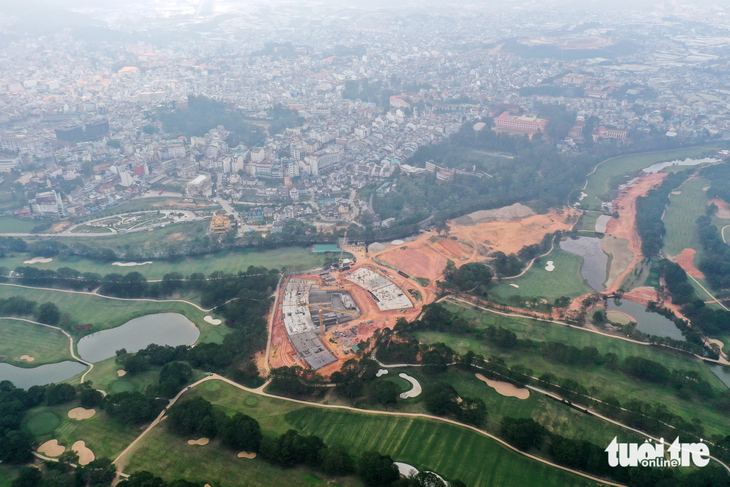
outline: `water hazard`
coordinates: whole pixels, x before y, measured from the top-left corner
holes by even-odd
[[[686,340],[673,321],[655,312],[648,311],[645,306],[626,300],[619,300],[617,305],[616,299],[608,299],[608,311],[616,311],[624,313],[630,316],[637,324],[636,329],[644,333],[651,335],[670,338],[681,341]]]
[[[580,237],[574,238],[572,237],[560,242],[560,248],[568,252],[581,256],[583,260],[581,267],[581,275],[592,288],[598,291],[606,290],[604,284],[607,279],[607,271],[608,257],[602,250],[600,245],[601,239],[594,237]]]

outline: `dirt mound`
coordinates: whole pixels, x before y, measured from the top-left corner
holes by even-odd
[[[535,215],[535,212],[528,207],[519,203],[512,204],[514,205],[492,210],[480,210],[456,219],[454,223],[458,225],[474,225],[479,223],[490,222],[495,220],[506,221],[520,219]]]
[[[678,255],[674,259],[686,273],[695,278],[701,279],[705,277],[703,273],[698,269],[694,265],[694,259],[696,252],[695,250],[690,248],[686,248]]]
[[[433,281],[440,276],[447,263],[447,258],[428,247],[424,245],[417,245],[415,246],[410,246],[403,250],[399,248],[392,251],[379,255],[377,259],[403,271],[412,276],[419,277],[424,277]]]
[[[440,250],[440,251],[453,259],[460,259],[469,257],[472,253],[472,249],[468,249],[463,245],[451,239],[444,239],[438,241],[434,243],[434,246]]]
[[[61,455],[65,450],[65,446],[59,445],[57,440],[53,439],[46,442],[41,445],[37,450],[40,453],[50,457],[56,457]]]
[[[96,413],[95,409],[86,409],[82,407],[78,407],[73,409],[68,412],[68,417],[72,419],[80,420],[84,420],[93,417]]]

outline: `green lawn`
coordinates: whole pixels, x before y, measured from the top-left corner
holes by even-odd
[[[687,180],[678,190],[681,194],[672,194],[664,216],[664,221],[667,233],[664,238],[664,250],[674,257],[687,248],[695,249],[699,255],[702,251],[702,247],[697,236],[697,227],[696,222],[697,218],[705,214],[707,203],[707,193],[701,189],[711,185],[710,181],[702,178]],[[696,255],[695,263],[700,259]]]
[[[574,231],[578,231],[595,232],[595,225],[598,218],[602,213],[597,211],[591,211],[582,213],[580,219],[574,227]]]
[[[111,419],[102,411],[98,410],[92,418],[80,421],[68,418],[68,412],[72,409],[81,405],[76,401],[59,406],[49,407],[44,406],[35,408],[28,412],[22,426],[32,433],[42,433],[35,436],[39,445],[51,439],[57,439],[59,443],[69,449],[75,441],[83,440],[94,453],[96,458],[107,457],[113,460],[130,443],[141,433],[140,429],[126,426]],[[50,427],[45,430],[36,428],[47,425]],[[48,418],[55,416],[56,427],[54,428],[54,421]]]
[[[246,399],[252,395],[222,382],[219,387],[212,390],[205,384],[190,393],[199,394],[226,409],[229,415],[238,410],[257,419],[266,434],[278,434],[292,428],[319,436],[328,444],[344,444],[354,455],[374,449],[422,469],[432,470],[447,478],[460,478],[471,487],[486,486],[494,487],[505,486],[589,486],[595,483],[526,458],[477,433],[462,427],[419,418],[377,416],[371,414],[311,407],[273,398],[257,397],[253,407],[247,405]],[[150,470],[167,478],[186,477],[207,481],[228,478],[239,478],[242,483],[250,485],[296,485],[275,477],[263,477],[271,474],[255,461],[243,464],[213,443],[207,447],[193,449],[184,443],[185,438],[177,440],[161,428],[141,442],[129,459],[125,471]]]
[[[28,233],[41,222],[27,220],[23,220],[10,216],[0,216],[0,233]]]
[[[224,251],[214,254],[181,258],[173,260],[152,260],[153,264],[130,267],[114,266],[110,263],[92,260],[76,256],[56,257],[50,262],[45,264],[37,263],[33,267],[56,270],[62,267],[69,267],[82,272],[92,272],[104,275],[111,273],[125,274],[134,271],[139,272],[149,279],[160,279],[167,273],[178,272],[186,276],[199,271],[207,275],[215,271],[221,271],[229,273],[236,273],[240,270],[244,271],[250,266],[296,270],[305,270],[320,267],[324,264],[324,254],[312,254],[308,248],[300,247],[288,247],[271,250],[257,251],[252,249]],[[25,266],[24,261],[32,258],[27,254],[14,254],[0,259],[0,266],[13,270],[19,266]],[[148,232],[142,232],[149,238]],[[105,245],[97,243],[100,247]]]
[[[0,355],[7,357],[2,361],[21,367],[30,367],[59,362],[66,360],[72,360],[69,350],[69,339],[59,331],[38,325],[17,320],[9,319],[0,319]],[[28,362],[19,358],[23,355],[28,355],[34,358],[34,362]]]
[[[580,269],[583,259],[579,256],[562,250],[556,245],[552,252],[541,259],[541,263],[535,263],[523,276],[512,279],[506,279],[499,283],[495,280],[495,286],[489,290],[490,296],[502,302],[508,302],[509,296],[519,296],[523,298],[545,298],[552,304],[555,299],[564,296],[575,297],[591,293],[593,289],[581,278]],[[545,270],[548,261],[553,261],[555,268],[551,273]],[[512,284],[519,285],[516,289]]]
[[[207,314],[186,303],[170,301],[155,302],[140,300],[117,300],[94,295],[72,293],[54,290],[47,290],[12,286],[5,284],[0,284],[0,298],[7,298],[13,296],[20,296],[39,303],[50,302],[56,303],[62,313],[67,312],[73,317],[72,325],[94,323],[94,329],[86,331],[78,331],[70,330],[77,338],[93,332],[118,326],[134,318],[155,313],[173,312],[182,314],[196,324],[201,331],[199,342],[222,342],[223,336],[231,331],[226,327],[209,325],[202,318]]]
[[[124,390],[129,391],[145,392],[145,389],[150,385],[157,384],[159,376],[159,367],[154,367],[150,370],[133,376],[127,375],[119,378],[117,371],[121,369],[115,362],[116,356],[93,364],[94,368],[88,373],[85,380],[92,383],[95,389],[99,389],[111,394],[121,392]],[[79,375],[64,381],[73,384],[77,384],[81,375]]]
[[[595,172],[588,177],[588,184],[584,192],[588,194],[581,203],[582,209],[600,210],[601,197],[608,195],[609,191],[631,178],[623,176],[634,176],[642,169],[656,163],[699,156],[713,148],[709,146],[680,149],[658,152],[628,155],[610,159],[598,166]]]
[[[581,366],[579,374],[574,368],[545,360],[539,353],[528,353],[521,351],[504,351],[486,341],[468,337],[455,337],[445,333],[427,331],[414,334],[423,343],[433,343],[442,342],[461,354],[470,350],[486,357],[500,357],[510,366],[521,364],[531,369],[536,377],[548,372],[562,378],[572,378],[588,389],[593,386],[599,391],[598,398],[614,396],[624,403],[630,399],[663,403],[673,412],[690,421],[694,418],[700,419],[708,434],[730,435],[730,425],[724,416],[700,401],[681,399],[667,388],[634,380],[619,371],[611,371],[601,366]],[[600,353],[615,353],[622,359],[629,356],[639,356],[661,363],[671,370],[678,369],[695,371],[719,392],[727,391],[727,387],[699,360],[688,355],[655,347],[645,346],[560,325],[521,318],[504,317],[493,313],[470,310],[449,304],[449,309],[460,312],[462,316],[479,326],[497,325],[514,331],[519,338],[529,338],[536,341],[558,341],[581,348],[588,346],[596,347]]]

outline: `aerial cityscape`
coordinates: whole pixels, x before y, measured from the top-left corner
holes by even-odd
[[[0,7],[0,487],[220,487],[253,486],[432,487],[730,487],[730,182],[730,6],[723,1],[451,2],[172,0],[32,0]]]

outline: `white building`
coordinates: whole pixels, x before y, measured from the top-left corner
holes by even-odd
[[[213,183],[209,176],[201,174],[187,184],[187,196],[192,197],[208,198],[208,197],[212,196],[212,187]]]
[[[127,187],[131,186],[133,182],[133,180],[132,176],[129,172],[125,171],[121,171],[120,173],[121,181],[120,185]]]

